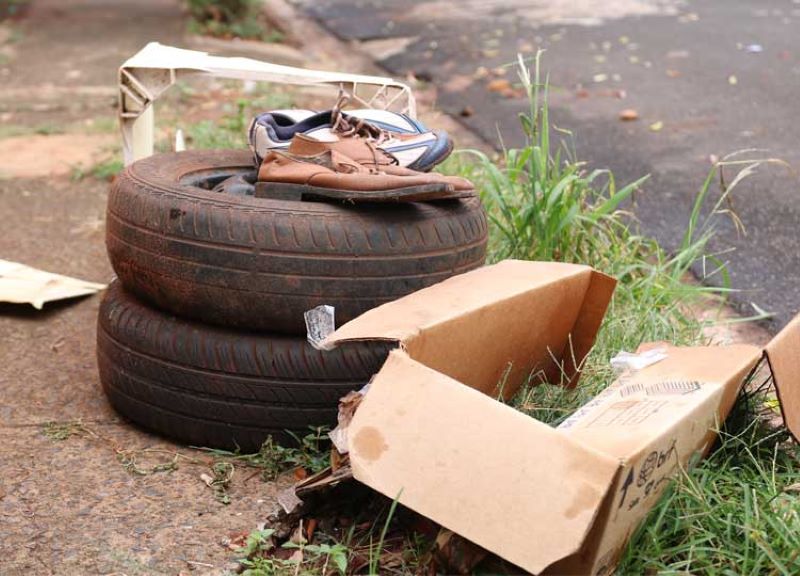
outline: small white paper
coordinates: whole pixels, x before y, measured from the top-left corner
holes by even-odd
[[[637,371],[659,362],[668,356],[666,348],[661,347],[638,353],[630,353],[623,350],[610,360],[611,365],[617,372],[630,371]]]
[[[105,288],[104,284],[89,282],[36,269],[20,263],[4,260],[0,260],[0,301],[12,303],[29,304],[40,310],[46,302],[77,297],[95,293]]]
[[[317,349],[322,349],[320,345],[325,338],[335,331],[334,307],[329,305],[320,305],[304,313],[307,332],[307,339],[312,346]]]

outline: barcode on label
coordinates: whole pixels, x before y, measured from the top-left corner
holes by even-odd
[[[690,394],[700,389],[701,385],[698,381],[678,380],[667,380],[650,383],[635,383],[626,385],[619,390],[620,396],[624,397],[641,393],[652,396],[663,395],[683,395]]]

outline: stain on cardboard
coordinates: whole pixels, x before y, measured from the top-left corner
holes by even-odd
[[[588,510],[593,510],[596,506],[599,494],[596,488],[589,484],[585,483],[578,489],[577,495],[565,512],[565,516],[569,519],[573,518]]]
[[[359,430],[353,440],[353,447],[355,451],[360,456],[366,460],[372,462],[378,460],[381,456],[388,448],[383,436],[377,428],[371,426],[367,426]]]

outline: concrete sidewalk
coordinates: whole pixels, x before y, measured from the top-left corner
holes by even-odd
[[[100,295],[73,302],[47,305],[43,312],[22,306],[0,305],[0,470],[0,573],[5,575],[164,574],[220,572],[236,555],[220,542],[253,529],[273,507],[273,486],[242,470],[235,475],[228,507],[218,502],[199,474],[209,472],[210,457],[148,435],[122,421],[111,409],[100,389],[95,358],[95,324]],[[0,148],[6,152],[0,163],[0,209],[4,218],[0,244],[0,257],[99,282],[108,282],[113,276],[105,254],[103,225],[108,182],[94,177],[73,179],[78,163],[85,169],[109,154],[105,147],[120,143],[116,125],[116,71],[120,63],[150,40],[183,45],[186,25],[180,2],[152,0],[121,1],[87,0],[69,2],[35,0],[27,17],[2,28],[0,75]],[[144,469],[177,458],[177,470],[143,475],[130,473],[132,462]]]

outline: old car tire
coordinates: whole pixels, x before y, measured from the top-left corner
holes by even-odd
[[[117,280],[108,289],[101,304],[97,330],[97,356],[102,386],[114,408],[133,422],[163,435],[193,445],[255,451],[270,434],[279,442],[293,442],[291,432],[300,437],[309,433],[309,426],[335,425],[338,399],[350,391],[362,387],[381,366],[390,348],[389,344],[359,343],[329,352],[316,351],[303,338],[241,332],[180,319],[146,306],[124,291]]]
[[[338,325],[373,307],[484,264],[487,235],[486,215],[478,198],[427,203],[345,205],[340,203],[285,201],[216,192],[211,189],[228,177],[253,170],[251,155],[245,151],[190,151],[152,156],[131,165],[116,178],[109,197],[107,215],[107,248],[113,268],[126,288],[150,303],[179,315],[220,325],[294,334],[305,334],[303,312],[321,304],[333,304]]]

